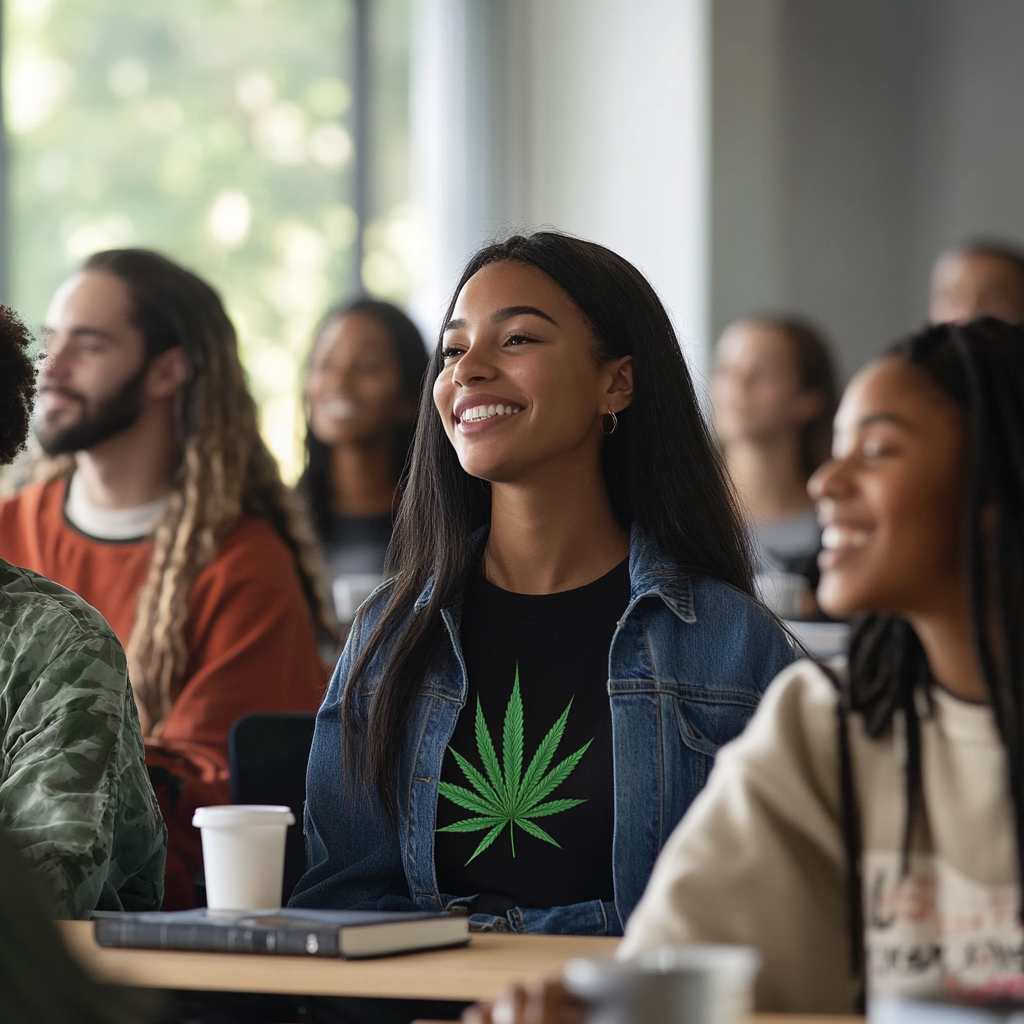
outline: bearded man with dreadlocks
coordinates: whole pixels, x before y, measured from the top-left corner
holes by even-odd
[[[326,683],[317,648],[316,629],[331,630],[331,616],[320,594],[311,538],[294,512],[272,456],[258,434],[256,409],[239,359],[235,332],[216,293],[199,278],[154,252],[128,248],[95,254],[58,290],[47,316],[37,438],[45,454],[39,480],[0,505],[0,555],[60,582],[100,610],[124,644],[150,771],[169,830],[164,909],[190,907],[202,849],[190,819],[195,806],[228,802],[227,734],[235,719],[250,712],[315,711]]]

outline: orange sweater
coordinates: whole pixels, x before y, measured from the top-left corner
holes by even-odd
[[[186,677],[158,739],[146,739],[146,761],[153,768],[166,768],[173,785],[159,786],[161,771],[153,775],[170,832],[164,909],[192,906],[192,883],[202,859],[198,831],[191,826],[191,813],[197,805],[228,802],[227,734],[237,717],[252,712],[310,711],[318,708],[326,681],[311,620],[291,553],[266,520],[244,516],[223,542],[213,562],[200,573],[190,593],[185,637],[190,656]],[[88,537],[67,523],[63,511],[68,483],[63,480],[29,486],[14,497],[0,503],[0,557],[48,577],[79,594],[105,617],[125,647],[133,625],[137,597],[146,579],[152,551],[152,541],[107,542]]]

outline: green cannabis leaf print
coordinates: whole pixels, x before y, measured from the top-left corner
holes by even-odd
[[[466,864],[473,860],[489,847],[508,824],[513,858],[515,854],[515,829],[516,825],[530,835],[560,848],[560,844],[532,820],[563,812],[586,801],[579,799],[546,800],[577,766],[592,740],[547,771],[564,732],[572,700],[539,745],[526,771],[522,771],[524,752],[524,718],[517,665],[514,687],[505,712],[502,737],[502,760],[500,764],[485,721],[478,694],[475,721],[475,736],[484,774],[449,746],[451,752],[473,790],[443,781],[439,783],[439,793],[461,807],[478,814],[437,830],[441,832],[465,833],[488,830]]]

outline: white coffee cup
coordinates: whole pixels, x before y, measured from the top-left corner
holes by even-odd
[[[702,946],[658,948],[626,961],[610,959],[575,959],[565,965],[564,980],[567,990],[585,1002],[587,1024],[679,1024],[743,1024],[749,1017],[753,1003],[753,982],[760,965],[760,955],[748,946]]]
[[[295,817],[288,806],[262,805],[222,805],[196,808],[192,823],[201,830],[208,908],[232,910],[278,909],[281,905],[286,832],[288,827],[295,823]]]

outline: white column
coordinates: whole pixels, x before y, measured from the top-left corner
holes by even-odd
[[[706,357],[708,308],[709,0],[425,0],[419,0],[414,36],[413,101],[414,192],[422,213],[423,273],[413,301],[414,314],[435,334],[443,303],[467,254],[489,237],[507,230],[552,226],[604,244],[631,260],[647,275],[671,312],[685,349],[699,376]]]
[[[447,302],[467,257],[498,230],[495,218],[502,205],[503,178],[498,155],[504,132],[503,119],[492,110],[504,74],[504,0],[417,0],[413,4],[411,72],[411,149],[412,197],[418,221],[420,255],[418,278],[415,282],[409,310],[429,341],[436,337]]]

